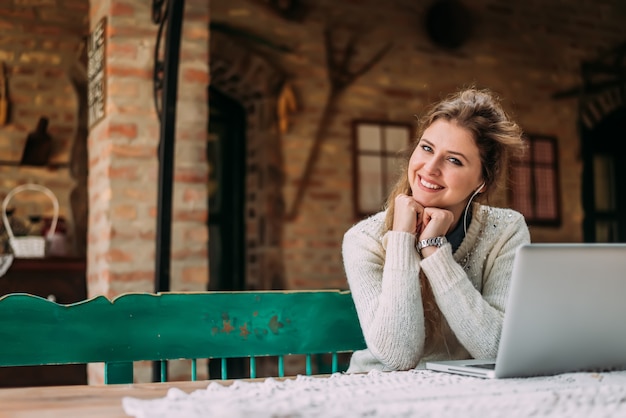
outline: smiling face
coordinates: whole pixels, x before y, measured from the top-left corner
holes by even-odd
[[[479,150],[470,131],[460,127],[453,121],[448,121],[444,119],[437,119],[425,130],[417,146],[411,156],[408,167],[408,179],[412,192],[413,198],[424,207],[435,207],[450,210],[454,215],[454,225],[459,220],[469,198],[483,182],[482,175],[482,168]]]

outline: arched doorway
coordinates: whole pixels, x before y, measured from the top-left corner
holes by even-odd
[[[230,122],[238,125],[245,136],[245,151],[240,154],[244,157],[246,190],[244,198],[245,253],[244,268],[246,290],[285,289],[285,275],[283,263],[282,237],[285,218],[285,208],[282,189],[284,181],[281,137],[277,127],[277,99],[286,78],[282,71],[264,57],[253,50],[249,46],[219,32],[212,32],[210,60],[211,66],[210,107],[213,108],[214,92],[222,93],[222,97],[238,102],[237,108],[245,110],[244,120]],[[232,168],[229,160],[228,167]]]

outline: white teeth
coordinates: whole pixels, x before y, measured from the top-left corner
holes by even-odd
[[[423,179],[420,179],[420,183],[424,186],[430,189],[441,189],[443,188],[439,186],[428,182]]]

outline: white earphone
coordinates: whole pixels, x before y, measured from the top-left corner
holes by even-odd
[[[467,212],[471,203],[474,198],[482,189],[485,185],[485,181],[479,185],[470,198],[467,204],[464,212],[463,223],[464,231],[466,235],[467,233]]]

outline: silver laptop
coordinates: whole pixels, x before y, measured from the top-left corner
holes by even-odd
[[[588,370],[626,369],[626,244],[528,244],[518,248],[514,263],[509,295],[497,357],[490,360],[481,359],[430,362],[425,365],[427,369],[487,378],[524,377]]]

